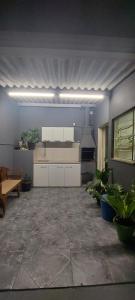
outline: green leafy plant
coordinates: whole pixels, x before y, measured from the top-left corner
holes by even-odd
[[[124,192],[122,193],[118,191],[116,191],[112,194],[114,195],[108,195],[107,201],[112,207],[115,210],[116,214],[116,220],[119,224],[126,225],[128,226],[134,224],[133,219],[135,212],[135,190],[134,190],[131,188],[128,192]]]
[[[133,193],[134,195],[135,191],[135,179],[131,185],[130,193]]]
[[[105,193],[105,187],[102,183],[102,181],[96,178],[93,180],[93,181],[88,183],[86,187],[86,191],[91,195],[98,200],[100,200],[100,196]]]
[[[21,139],[26,146],[27,146],[28,143],[37,144],[35,143],[39,142],[40,139],[39,134],[39,129],[35,128],[33,129],[29,129],[29,130],[22,133],[21,138]]]
[[[123,186],[117,183],[113,184],[107,184],[105,189],[107,194],[109,195],[113,195],[118,192],[121,193],[125,192],[124,191],[124,190]]]
[[[106,168],[101,171],[97,169],[96,172],[96,178],[98,179],[105,185],[108,183],[109,175],[110,170],[107,168]]]
[[[106,186],[108,182],[109,178],[109,171],[110,171],[106,163],[105,169],[104,169],[101,171],[97,169],[96,171],[96,175],[93,181],[92,182],[88,182],[87,186],[86,187],[86,191],[99,201],[100,200],[100,196],[106,192]]]

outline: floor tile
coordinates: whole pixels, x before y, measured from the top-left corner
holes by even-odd
[[[2,250],[3,251],[6,251],[6,253],[15,251],[13,252],[20,251],[24,251],[26,249],[28,240],[29,238],[29,232],[21,230],[11,230],[9,231],[3,231],[3,233],[4,234],[0,235],[0,254]]]
[[[31,273],[30,275],[28,271],[26,271],[24,267],[21,267],[20,270],[19,270],[16,278],[13,285],[13,289],[28,289],[39,288],[39,286],[35,283],[31,277]]]
[[[7,252],[5,251],[0,253],[0,289],[10,289],[13,287],[15,280],[16,279],[19,268],[20,267],[23,256],[23,253],[21,252]]]
[[[79,188],[33,188],[30,192],[22,193],[20,198],[9,197],[5,218],[0,219],[0,289],[10,288],[8,289],[17,288],[52,287],[94,284],[131,281],[135,280],[135,248],[128,248],[119,242],[114,224],[102,220],[101,211],[94,200],[85,191],[84,187]]]
[[[49,252],[45,249],[41,247],[39,247],[31,256],[31,257],[24,259],[23,262],[22,266],[25,268],[26,272],[30,272],[29,273],[38,286],[43,287],[47,287],[56,286],[60,284],[60,283],[65,286],[70,283],[72,283],[72,273],[70,269],[69,270],[70,262],[70,258],[63,252],[62,254],[62,250],[55,254]],[[63,282],[65,276],[66,281]]]
[[[101,253],[96,256],[88,251],[82,251],[78,252],[71,252],[71,259],[72,263],[73,277],[74,285],[78,286],[81,285],[93,285],[98,283],[99,284],[109,283],[113,281],[112,280],[111,274],[103,256],[102,253]]]
[[[132,256],[128,256],[126,253],[125,255],[124,250],[122,254],[121,252],[114,255],[109,256],[106,260],[108,265],[108,267],[111,273],[113,282],[115,283],[120,282],[130,282],[135,281],[135,259],[134,255]]]

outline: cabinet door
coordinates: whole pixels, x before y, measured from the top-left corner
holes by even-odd
[[[52,136],[52,132],[51,127],[42,127],[42,141],[47,141],[51,140]]]
[[[64,165],[58,164],[56,167],[56,185],[59,186],[64,186]]]
[[[49,186],[54,186],[52,187],[56,186],[61,187],[59,186],[64,186],[64,166],[60,164],[56,164],[54,165],[49,165]]]
[[[47,137],[47,141],[54,141],[54,134],[55,136],[54,131],[54,127],[47,127],[46,129]]]
[[[63,141],[63,128],[61,127],[53,127],[52,138],[53,141]]]
[[[52,141],[50,142],[57,141],[63,141],[63,127],[42,127],[42,141]]]
[[[48,165],[42,164],[34,164],[34,186],[39,187],[44,187],[48,186]]]
[[[46,139],[46,127],[42,127],[42,141],[45,141]]]
[[[65,166],[65,186],[67,187],[80,186],[81,184],[81,179],[80,168],[80,164],[68,164],[66,165]]]
[[[65,127],[63,128],[64,132],[64,135],[63,140],[65,141],[69,141],[73,142],[74,140],[74,127]]]

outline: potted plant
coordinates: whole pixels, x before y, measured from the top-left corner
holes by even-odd
[[[30,191],[31,190],[32,182],[31,177],[26,174],[25,175],[22,180],[22,191],[25,192]]]
[[[95,177],[93,181],[88,183],[86,187],[86,190],[90,195],[97,200],[97,203],[100,207],[100,201],[101,195],[105,193],[105,187],[102,183],[101,181],[96,178]]]
[[[135,213],[135,190],[132,185],[130,191],[121,193],[122,192],[116,191],[115,191],[113,195],[108,195],[108,197],[107,201],[112,207],[115,211],[116,215],[113,220],[117,230],[118,236],[120,241],[127,243],[131,241],[133,236],[133,234],[135,227],[134,217]]]
[[[100,200],[102,195],[105,194],[106,190],[106,186],[108,182],[109,178],[109,171],[110,171],[106,163],[105,168],[101,171],[97,169],[96,172],[96,174],[94,180],[92,182],[88,182],[87,186],[86,187],[86,191],[94,197],[92,198],[96,198],[98,206],[99,204],[100,206]]]
[[[114,193],[118,191],[118,192],[122,193],[123,191],[123,187],[120,185],[116,183],[117,184],[110,184],[106,185],[105,190],[105,195],[104,193],[101,197],[100,203],[101,201],[101,212],[103,219],[107,221],[112,222],[114,217],[116,214],[114,209],[110,205],[107,200],[108,199],[108,195],[114,195]]]
[[[35,144],[39,142],[40,138],[39,137],[39,130],[36,128],[32,129],[29,129],[29,130],[22,133],[21,138],[21,139],[26,146],[26,148],[30,149],[28,150],[33,150],[35,148]]]

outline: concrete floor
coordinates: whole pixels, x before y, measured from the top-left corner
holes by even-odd
[[[8,205],[5,218],[0,220],[0,289],[17,289],[32,288],[55,287],[62,287],[99,284],[122,282],[135,281],[135,249],[129,249],[121,244],[118,240],[116,232],[113,224],[108,223],[103,220],[100,215],[100,209],[96,204],[95,200],[91,199],[82,186],[82,188],[33,188],[30,192],[22,193],[20,198],[10,198]]]

